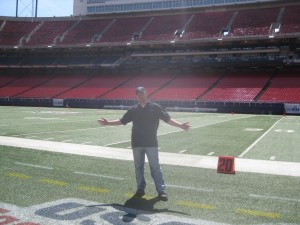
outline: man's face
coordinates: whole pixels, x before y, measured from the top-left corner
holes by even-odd
[[[138,92],[136,95],[137,99],[140,104],[143,104],[147,102],[147,93],[145,92]]]

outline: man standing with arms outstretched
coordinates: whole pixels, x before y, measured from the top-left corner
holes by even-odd
[[[189,122],[181,123],[175,120],[159,105],[148,100],[146,89],[143,87],[138,87],[136,90],[136,95],[138,103],[128,110],[121,119],[107,121],[104,117],[97,121],[103,126],[110,125],[125,125],[131,121],[133,124],[132,129],[131,142],[132,146],[137,186],[137,190],[135,194],[137,197],[141,197],[145,195],[146,182],[144,176],[145,154],[147,156],[150,167],[151,175],[154,181],[159,198],[163,201],[167,201],[168,198],[161,168],[159,161],[158,152],[157,130],[159,125],[159,120],[162,120],[170,125],[180,128],[186,131],[191,129]]]

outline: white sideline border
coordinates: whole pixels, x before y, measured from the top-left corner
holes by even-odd
[[[130,149],[124,149],[108,147],[85,145],[80,144],[56,142],[13,137],[0,136],[0,145],[46,151],[88,156],[133,161],[132,150]],[[240,158],[235,158],[235,168],[236,172],[245,172],[267,174],[300,177],[300,163],[296,162],[288,162],[276,161],[260,160]],[[218,157],[214,156],[209,156],[195,155],[160,152],[160,160],[161,164],[182,166],[211,169],[217,169]]]

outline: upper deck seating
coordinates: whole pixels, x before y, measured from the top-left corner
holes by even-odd
[[[128,42],[132,40],[132,37],[135,32],[140,32],[147,22],[149,21],[150,17],[134,17],[132,18],[118,18],[112,25],[103,35],[103,36],[100,40],[100,42]]]
[[[268,8],[264,9],[259,9],[243,10],[239,10],[237,15],[232,25],[230,34],[229,35],[234,37],[241,36],[252,36],[265,35],[269,35],[270,28],[272,24],[276,22],[280,9],[281,8]]]
[[[142,34],[142,35],[139,40],[142,41],[162,41],[173,40],[175,31],[178,30],[182,29],[183,27],[191,16],[192,15],[186,14],[181,14],[183,15],[178,15],[158,16],[154,17],[154,18],[149,25]]]
[[[95,35],[100,35],[105,28],[112,22],[112,19],[90,19],[86,20],[82,20],[71,30],[68,33],[60,44],[87,44],[91,43]],[[97,38],[95,38],[95,42],[97,42]]]
[[[285,73],[280,73],[275,77],[273,78],[269,87],[268,88],[260,98],[259,101],[275,102],[296,103],[300,103],[300,74],[298,73],[291,73],[283,74]]]
[[[76,21],[72,20],[68,20],[64,21],[45,21],[42,25],[34,34],[30,39],[27,45],[51,45],[53,44],[56,37],[60,35],[60,36],[73,25]]]
[[[248,74],[238,73],[240,74],[229,74],[219,81],[219,83],[210,91],[206,95],[201,98],[201,100],[210,101],[250,101],[254,100],[256,96],[257,96],[269,79],[271,75],[267,73],[257,74],[252,73]]]
[[[6,45],[17,46],[22,37],[29,34],[37,27],[40,22],[22,21],[6,21],[6,23],[0,33],[0,45]]]
[[[160,100],[195,100],[209,88],[213,83],[217,81],[220,76],[220,74],[184,74],[177,77],[157,92],[153,95],[152,94],[151,99]]]
[[[186,40],[200,38],[219,37],[220,35],[221,30],[227,26],[233,14],[233,12],[229,11],[227,12],[214,12],[200,13],[196,14],[191,22],[187,27],[183,36],[182,39]]]
[[[300,10],[300,5],[296,6],[290,6],[285,8],[285,12],[284,12],[282,20],[281,25],[280,33],[293,33],[300,32],[300,18],[299,14]]]

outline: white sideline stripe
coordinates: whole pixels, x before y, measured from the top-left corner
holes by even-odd
[[[167,187],[182,189],[195,190],[195,191],[208,192],[214,192],[214,190],[212,189],[196,188],[192,187],[182,186],[174,185],[166,184]]]
[[[67,143],[29,139],[13,137],[0,136],[0,145],[31,149],[46,151],[89,156],[112,159],[127,160],[133,161],[132,150],[108,147]],[[246,172],[268,174],[289,176],[300,177],[300,163],[296,162],[289,162],[277,161],[236,158],[236,165],[235,166],[236,172]],[[218,156],[208,156],[185,154],[172,153],[164,152],[160,152],[160,160],[161,164],[202,168],[217,170]]]
[[[45,169],[52,170],[54,169],[50,167],[48,167],[42,166],[30,164],[17,162],[14,162],[14,164],[26,166],[32,167]]]
[[[110,176],[101,175],[88,173],[80,172],[75,171],[74,173],[76,174],[83,175],[92,176],[104,178],[119,180],[124,180],[124,178],[122,178]]]
[[[270,132],[273,128],[274,127],[278,124],[276,123],[278,123],[285,117],[280,118],[275,124],[274,124],[262,135],[253,143],[243,152],[237,157],[240,157],[241,158],[245,156],[259,141]]]
[[[300,202],[300,199],[296,199],[288,198],[273,196],[266,196],[262,195],[250,194],[249,196],[257,198],[268,199],[273,199],[277,200],[290,201]]]

